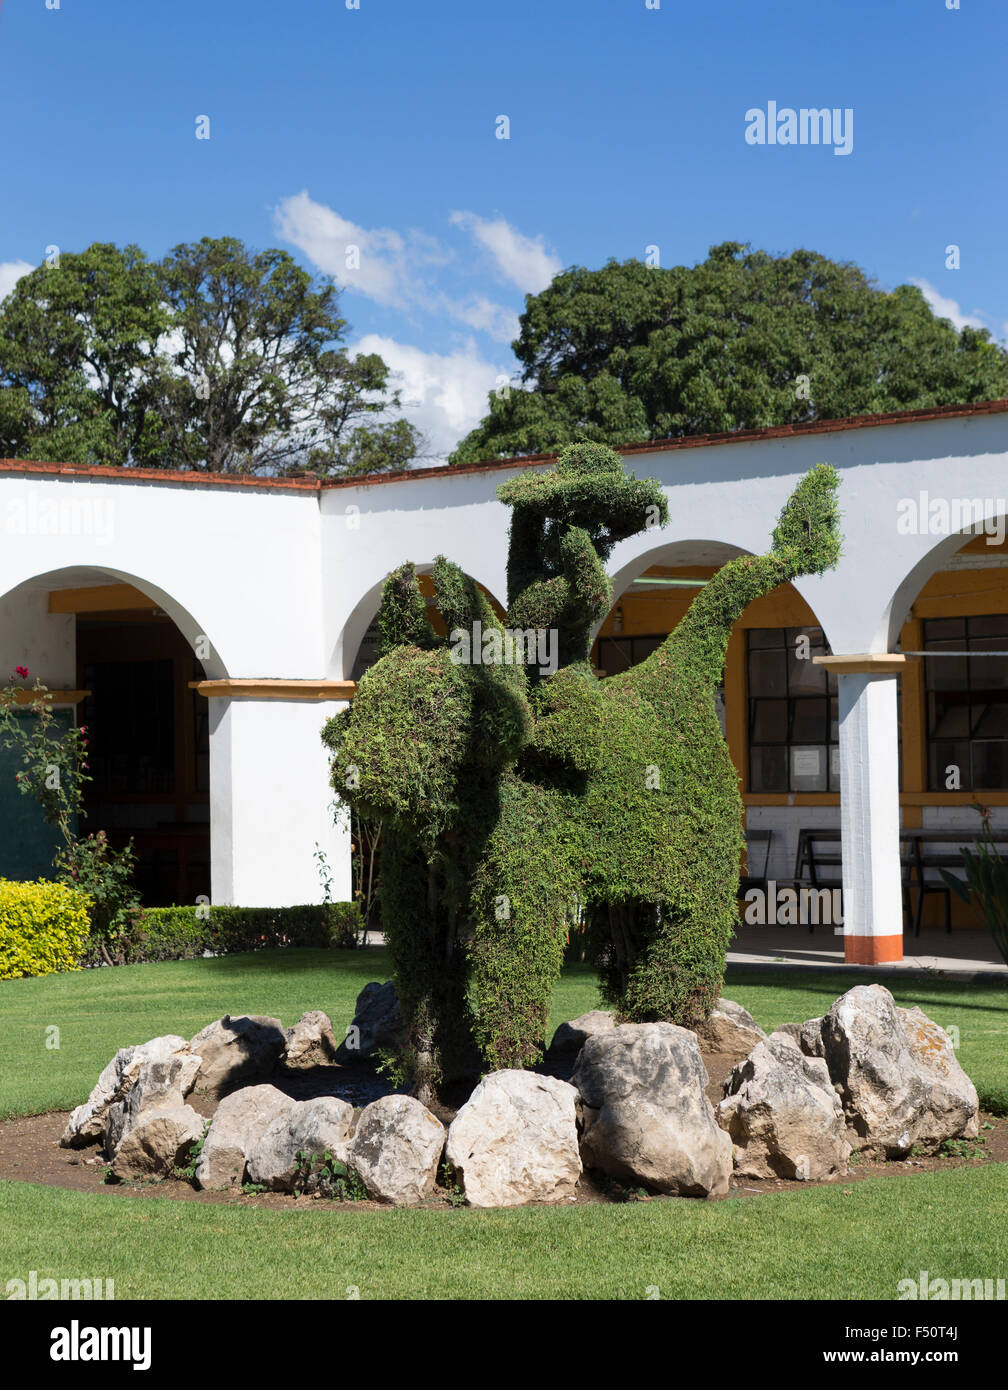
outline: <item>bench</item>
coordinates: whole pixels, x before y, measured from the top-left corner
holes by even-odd
[[[794,875],[795,885],[816,888],[842,888],[841,830],[837,827],[806,827],[799,830]],[[903,912],[909,922],[913,917],[910,904],[911,876],[913,865],[912,855],[904,843],[901,831],[900,849],[901,879],[903,890]],[[824,878],[822,869],[837,871]],[[829,847],[825,852],[816,849],[819,843]],[[815,922],[809,922],[810,933],[814,930]],[[915,923],[919,932],[919,916]]]
[[[971,846],[975,837],[967,830],[900,829],[901,876],[904,898],[903,911],[912,922],[915,937],[920,935],[924,896],[936,891],[945,895],[945,924],[947,932],[951,932],[951,903],[949,886],[939,877],[928,877],[928,872],[946,868],[963,872],[962,845]],[[841,875],[823,880],[821,870],[842,867],[840,829],[808,827],[799,831],[795,870],[795,883],[816,887],[842,887]],[[996,847],[1008,846],[1008,832],[992,835]],[[945,849],[928,849],[930,845],[956,846],[956,853]],[[911,911],[911,896],[916,891],[916,906]],[[825,853],[817,850],[819,843],[829,847]]]

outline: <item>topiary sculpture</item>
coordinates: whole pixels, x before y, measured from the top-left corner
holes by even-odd
[[[802,574],[824,571],[839,558],[835,470],[820,464],[804,478],[781,513],[768,554],[734,559],[712,577],[666,642],[639,666],[600,683],[588,663],[593,629],[612,603],[604,563],[617,541],[667,521],[667,503],[657,483],[628,476],[618,455],[601,445],[568,446],[552,472],[523,474],[497,490],[513,509],[508,562],[508,623],[505,629],[476,585],[441,556],[434,565],[434,590],[450,641],[434,636],[411,564],[389,576],[380,609],[381,656],[360,682],[353,704],[327,724],[323,737],[333,753],[333,786],[344,799],[383,823],[382,918],[396,971],[405,1027],[401,1061],[420,1098],[432,1099],[445,1080],[481,1069],[531,1065],[538,1057],[573,906],[583,904],[604,994],[623,1017],[639,1021],[665,1019],[689,1026],[706,1017],[720,993],[727,947],[737,921],[736,894],[743,839],[739,782],[717,719],[714,699],[733,625],[751,600]],[[554,659],[544,671],[535,631],[550,633]],[[481,662],[463,659],[473,640],[482,642]]]

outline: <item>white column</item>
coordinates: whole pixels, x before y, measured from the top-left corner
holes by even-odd
[[[902,894],[899,849],[899,803],[897,714],[897,677],[893,670],[844,672],[839,657],[825,659],[837,663],[838,687],[845,958],[848,963],[873,964],[903,960]]]
[[[328,752],[319,738],[324,721],[345,706],[346,702],[223,697],[210,698],[211,856],[212,902],[222,904],[275,907],[322,902],[324,893],[315,850],[318,845],[325,855],[332,875],[331,898],[346,901],[351,895],[349,824],[345,812],[339,825],[334,818],[335,794],[328,782]]]

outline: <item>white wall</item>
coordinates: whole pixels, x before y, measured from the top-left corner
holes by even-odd
[[[82,584],[125,580],[151,595],[175,621],[189,641],[205,634],[212,646],[209,675],[317,677],[322,669],[319,515],[316,493],[131,481],[91,477],[25,476],[0,472],[0,596],[32,578],[69,569],[89,572]]]
[[[616,597],[652,563],[675,563],[676,547],[715,541],[755,554],[767,550],[777,516],[800,479],[816,463],[829,462],[839,471],[844,554],[836,570],[794,582],[819,619],[835,654],[887,650],[895,640],[915,594],[963,540],[930,534],[906,536],[897,531],[898,503],[926,491],[932,498],[989,497],[993,516],[1008,493],[1008,414],[936,420],[665,450],[626,456],[627,470],[660,481],[669,500],[670,525],[615,546],[609,565]],[[504,601],[509,509],[496,501],[495,489],[513,473],[509,467],[466,474],[331,488],[322,493],[322,555],[327,673],[348,677],[359,640],[376,608],[382,578],[402,561],[429,562],[442,551]]]
[[[10,590],[47,574],[84,574],[83,584],[123,579],[150,594],[193,642],[202,633],[211,641],[210,677],[349,678],[360,639],[373,616],[384,576],[406,559],[427,567],[442,552],[504,602],[509,509],[496,501],[496,486],[514,475],[510,467],[482,471],[302,490],[228,486],[205,479],[187,483],[0,471],[0,665],[26,664],[51,684],[73,684],[72,619],[53,619],[43,611],[45,584],[11,597]],[[920,494],[989,498],[995,515],[1008,488],[1008,414],[981,415],[654,451],[625,458],[628,470],[660,480],[670,503],[670,525],[616,546],[610,565],[617,597],[645,569],[707,541],[760,553],[768,547],[776,517],[802,475],[817,462],[831,462],[840,472],[844,555],[836,572],[795,581],[837,654],[887,650],[918,590],[963,541],[929,534],[902,535],[897,531],[898,502]],[[345,860],[346,840],[329,825],[325,755],[317,734],[325,711],[319,704],[212,701],[212,824],[215,898],[248,904],[318,900],[320,890],[312,854],[316,839]],[[791,871],[797,822],[831,821],[836,808],[750,808],[749,823],[779,825],[786,837],[775,846],[773,872]]]
[[[346,703],[213,698],[211,702],[211,813],[212,901],[247,906],[283,906],[322,901],[323,892],[314,848],[320,846],[333,872],[332,898],[345,901],[351,897],[348,826],[334,824],[334,794],[328,782],[328,756],[320,738],[321,726]]]
[[[40,587],[22,590],[16,594],[7,593],[0,597],[0,683],[4,683],[19,665],[29,669],[28,681],[18,683],[32,685],[37,677],[51,690],[76,688],[76,635],[75,620],[72,615],[48,614],[48,589]]]

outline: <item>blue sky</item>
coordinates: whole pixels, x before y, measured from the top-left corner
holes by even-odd
[[[695,263],[716,241],[739,240],[778,253],[802,246],[857,263],[884,285],[919,282],[940,313],[1008,337],[1008,271],[1005,263],[1008,3],[998,0],[874,0],[803,6],[788,0],[661,0],[657,10],[640,0],[360,0],[357,11],[336,0],[57,0],[3,0],[0,9],[0,109],[4,193],[0,223],[0,295],[52,245],[73,252],[96,240],[139,243],[151,256],[203,235],[236,235],[255,248],[278,244],[347,287],[342,302],[352,345],[381,352],[398,374],[410,415],[427,430],[433,455],[443,454],[484,413],[487,391],[516,368],[509,346],[526,293],[539,291],[562,266],[641,256],[657,245],[662,265]],[[846,157],[827,147],[747,144],[746,111],[776,106],[853,109],[853,149]],[[960,246],[961,268],[946,269],[946,246]],[[196,117],[209,116],[210,140],[196,140]],[[360,269],[347,269],[347,245],[360,247]],[[500,115],[510,118],[510,139],[495,138]]]

